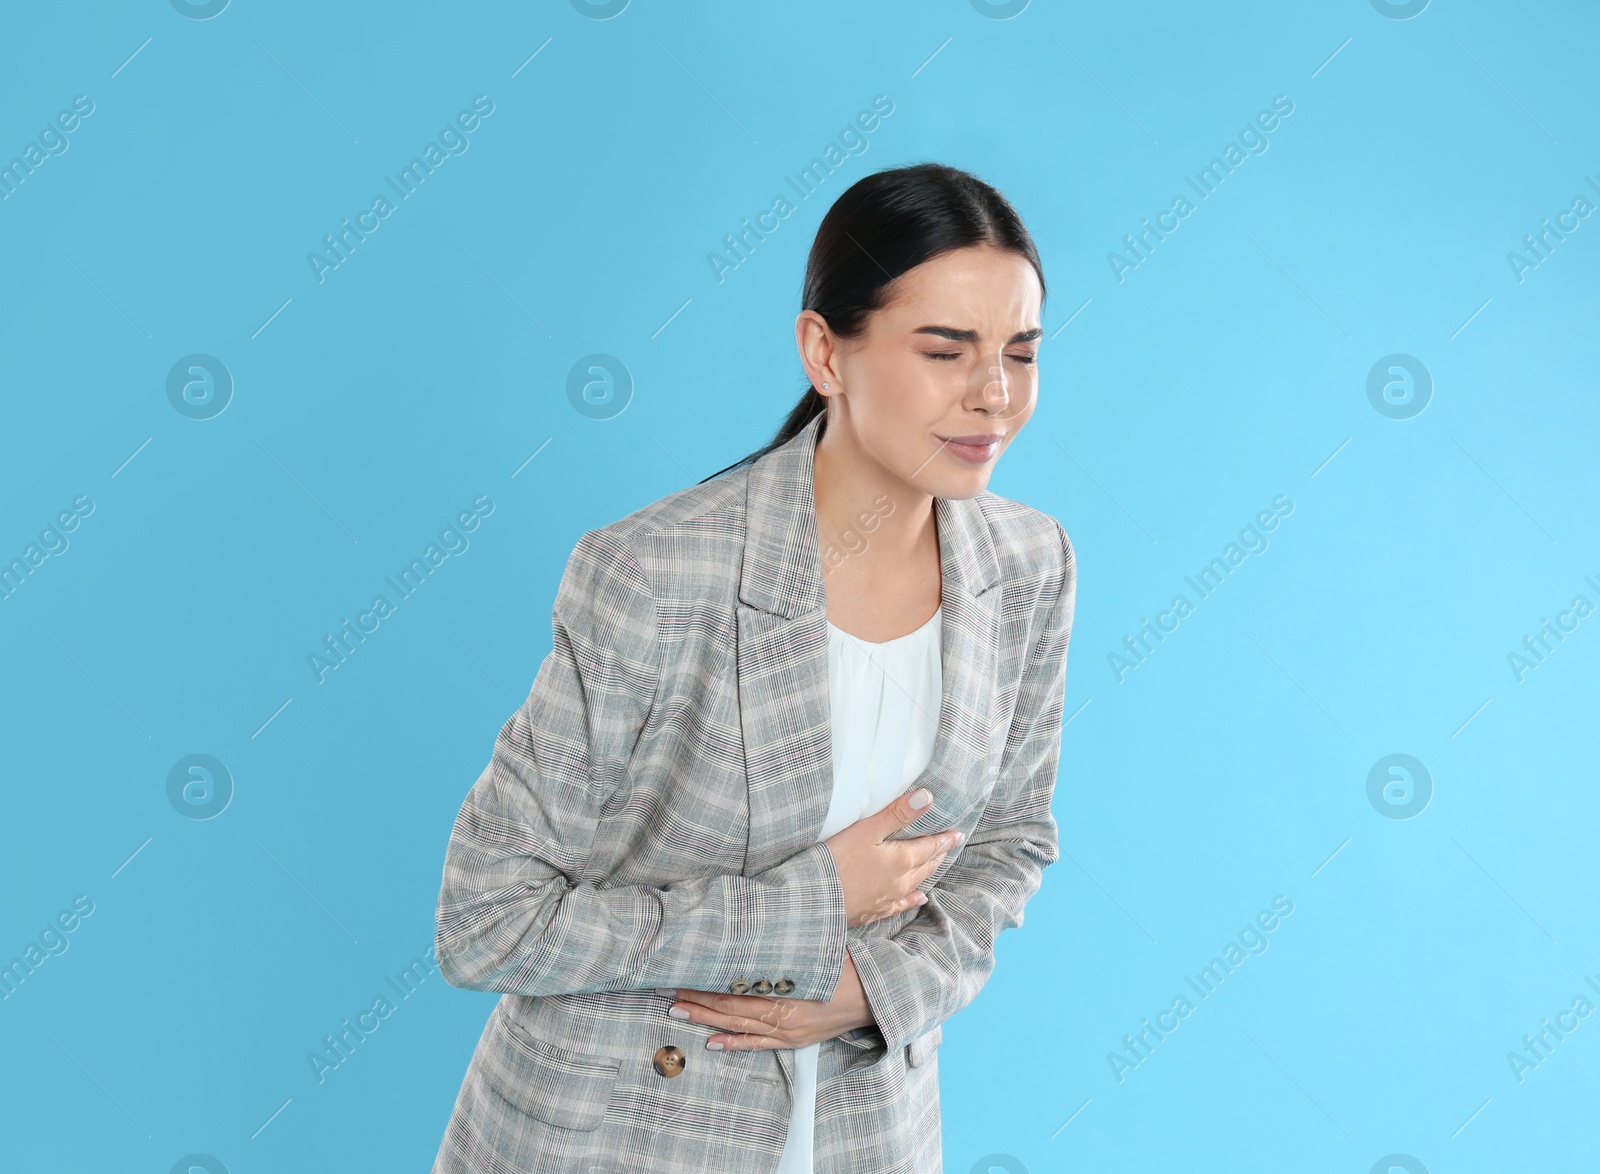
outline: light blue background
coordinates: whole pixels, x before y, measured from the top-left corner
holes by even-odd
[[[947,1169],[1284,1171],[1364,1173],[1397,1152],[1430,1171],[1576,1170],[1595,1163],[1600,1018],[1589,1017],[1519,1082],[1506,1057],[1600,978],[1594,833],[1599,618],[1588,618],[1519,682],[1506,657],[1579,594],[1600,605],[1594,470],[1598,216],[1585,220],[1519,283],[1506,255],[1600,181],[1592,5],[1436,1],[1401,21],[1365,1],[1220,6],[1033,5],[1003,21],[964,1],[769,6],[637,0],[609,21],[554,1],[437,10],[236,0],[210,21],[143,3],[10,6],[0,27],[0,162],[81,95],[95,110],[0,206],[0,559],[16,559],[79,494],[95,509],[0,607],[5,773],[0,812],[0,962],[19,954],[80,893],[95,909],[0,1007],[0,1107],[8,1166],[161,1172],[193,1152],[249,1172],[426,1169],[493,997],[429,979],[320,1084],[306,1057],[427,949],[450,821],[549,647],[552,593],[576,538],[726,465],[767,440],[803,385],[791,338],[806,250],[831,199],[873,169],[931,158],[973,170],[1011,197],[1037,237],[1049,281],[1040,406],[990,486],[1059,517],[1076,543],[1080,580],[1056,810],[1063,850],[979,1000],[947,1024],[940,1054]],[[305,258],[479,94],[494,115],[321,284]],[[429,581],[319,685],[306,657],[482,493],[495,510]],[[1269,540],[1120,683],[1107,657],[1281,493],[1295,505]],[[880,94],[894,103],[870,140],[720,283],[707,259]],[[1119,283],[1107,259],[1280,94],[1295,104],[1269,140]],[[168,770],[196,752],[225,762],[236,790],[219,818],[185,819],[167,799]],[[220,358],[236,383],[225,412],[196,421],[168,402],[168,371],[192,352]],[[603,421],[575,412],[565,387],[576,359],[615,355],[634,381],[626,411]],[[1388,419],[1366,397],[1368,370],[1392,352],[1420,359],[1435,386],[1419,416]],[[1389,819],[1367,798],[1369,768],[1394,752],[1425,762],[1434,792],[1420,816]],[[1295,910],[1210,998],[1184,983],[1279,894]],[[1106,1056],[1181,993],[1200,1005],[1119,1083]]]

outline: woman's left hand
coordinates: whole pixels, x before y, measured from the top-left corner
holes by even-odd
[[[706,1046],[712,1050],[749,1050],[804,1047],[875,1022],[853,961],[847,950],[841,976],[831,1001],[821,1001],[757,995],[739,995],[682,988],[661,988],[663,993],[671,989],[675,998],[673,1010],[686,1011],[688,1021],[713,1027],[724,1033],[710,1036]]]

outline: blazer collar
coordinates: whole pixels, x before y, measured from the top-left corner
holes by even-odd
[[[745,552],[739,594],[744,603],[787,618],[826,606],[814,497],[814,457],[824,415],[817,415],[796,436],[751,465],[747,483]],[[975,500],[934,498],[944,593],[958,589],[975,598],[997,583],[1001,573],[987,522]]]
[[[757,876],[820,840],[834,791],[828,632],[813,490],[814,456],[821,417],[751,466],[748,479],[745,548],[737,613],[738,708],[747,787],[749,828],[744,875]],[[998,719],[1003,590],[987,590],[999,581],[998,561],[986,521],[976,500],[934,498],[942,571],[941,698],[936,739],[929,762],[908,788],[926,785],[934,800],[897,838],[923,835],[957,826],[970,830],[981,816],[1000,771],[1009,725]],[[850,929],[850,935],[890,936],[914,916],[910,912]],[[777,1062],[791,1082],[794,1078],[793,1049],[777,1049]]]

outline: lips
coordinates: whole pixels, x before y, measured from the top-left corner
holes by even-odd
[[[995,457],[1004,438],[1004,433],[985,433],[942,438],[945,450],[959,459],[975,464],[984,464]]]

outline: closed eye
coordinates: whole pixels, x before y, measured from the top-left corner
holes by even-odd
[[[962,357],[961,352],[923,352],[927,358],[938,360],[955,360]],[[1012,355],[1006,356],[1016,361],[1030,365],[1036,363],[1036,355]]]

